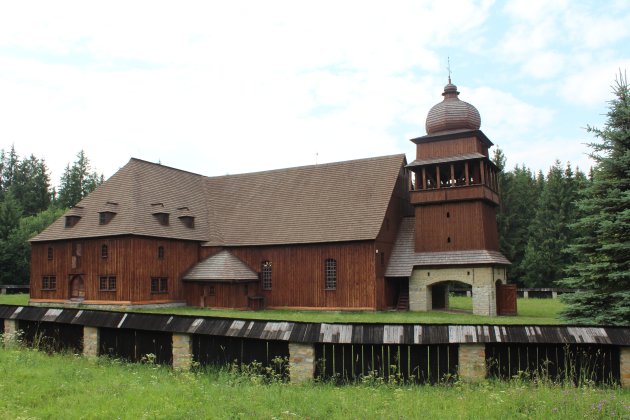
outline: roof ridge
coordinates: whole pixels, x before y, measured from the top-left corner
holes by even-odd
[[[213,176],[206,176],[210,179],[215,179],[232,177],[243,176],[249,176],[257,174],[263,174],[310,168],[327,167],[352,163],[367,162],[371,161],[397,157],[406,157],[405,153],[398,153],[396,154],[386,155],[355,159],[346,160],[317,164],[313,164],[297,166],[282,168],[259,171],[247,172],[233,174]]]

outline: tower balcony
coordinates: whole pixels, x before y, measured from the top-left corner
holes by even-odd
[[[499,205],[499,196],[497,192],[492,189],[487,185],[480,184],[478,185],[471,185],[455,186],[421,190],[414,190],[410,191],[410,201],[412,205],[426,205],[444,202],[479,200],[489,201],[495,205]]]

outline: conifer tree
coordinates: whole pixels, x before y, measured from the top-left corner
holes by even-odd
[[[569,252],[573,254],[577,261],[568,268],[568,275],[562,282],[563,286],[580,289],[577,293],[562,295],[568,307],[561,316],[570,322],[582,324],[630,325],[630,92],[626,74],[620,74],[613,87],[614,99],[610,102],[607,121],[603,129],[587,127],[599,140],[590,144],[591,156],[596,162],[591,181],[578,205],[580,219],[573,227],[577,237]]]
[[[104,181],[103,177],[92,171],[89,160],[82,149],[77,155],[77,158],[72,167],[68,164],[61,179],[61,184],[58,193],[58,204],[62,207],[72,207]]]

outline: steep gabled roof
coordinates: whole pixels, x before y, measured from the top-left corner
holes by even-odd
[[[405,162],[404,154],[381,157],[291,168],[279,170],[213,178],[209,178],[210,207],[219,229],[206,245],[260,245],[346,241],[375,239],[381,226],[400,171]]]
[[[182,277],[183,280],[196,281],[217,281],[221,282],[258,281],[258,275],[239,259],[228,251],[224,250],[216,254],[207,258],[196,265]]]
[[[207,203],[205,195],[205,177],[133,158],[128,163],[94,191],[82,200],[65,215],[81,215],[79,222],[71,228],[65,228],[64,216],[60,218],[49,227],[30,241],[40,241],[122,235],[128,234],[200,241],[204,241],[208,238]],[[99,225],[99,212],[105,211],[116,213],[110,222],[104,225]],[[195,216],[195,227],[191,229],[177,218],[183,214]],[[169,225],[161,225],[154,214],[165,213],[169,215]]]
[[[74,227],[66,228],[63,216],[31,241],[44,241],[122,235],[138,235],[199,241],[209,245],[237,246],[242,245],[266,245],[366,240],[375,239],[381,226],[400,171],[406,162],[403,154],[245,174],[216,177],[206,177],[134,158],[66,214],[82,217]],[[99,226],[99,212],[116,213],[109,223]],[[169,214],[169,225],[162,225],[155,216],[160,213]],[[179,217],[194,217],[194,227],[190,228]]]

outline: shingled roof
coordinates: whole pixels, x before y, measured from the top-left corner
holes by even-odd
[[[419,253],[414,251],[415,237],[415,218],[411,217],[407,217],[402,220],[396,241],[389,260],[385,275],[387,277],[409,277],[413,270],[414,266],[440,266],[463,265],[485,265],[489,264],[498,265],[508,265],[512,264],[499,252],[486,250],[471,250],[447,252],[425,252]]]
[[[380,229],[400,171],[406,162],[403,154],[253,173],[215,177],[207,177],[137,159],[133,159],[65,215],[80,215],[79,223],[66,229],[63,216],[31,241],[44,241],[122,235],[138,235],[199,241],[211,246],[263,245],[331,242],[375,239]],[[105,225],[99,225],[99,211],[115,212],[113,219]],[[159,223],[156,213],[169,213],[169,224],[165,226]],[[194,227],[190,228],[178,218],[182,216],[194,217]]]
[[[228,251],[224,250],[216,254],[207,258],[196,265],[182,277],[183,280],[196,281],[212,281],[227,282],[254,281],[258,281],[258,275],[253,271],[239,259]]]

